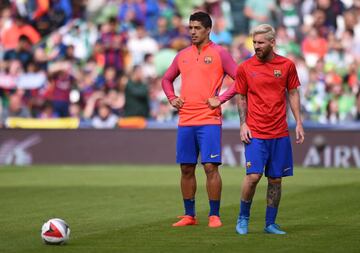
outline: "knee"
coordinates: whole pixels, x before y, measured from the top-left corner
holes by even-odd
[[[191,178],[195,176],[195,166],[191,165],[182,165],[181,168],[181,172],[183,177],[187,178]]]
[[[268,178],[268,183],[271,184],[281,184],[282,180],[282,178]]]
[[[218,175],[219,174],[218,170],[218,166],[213,164],[205,164],[204,167],[205,173],[207,177],[213,177]]]
[[[247,174],[248,183],[252,186],[256,186],[260,180],[262,176],[261,174],[249,174],[248,176]]]

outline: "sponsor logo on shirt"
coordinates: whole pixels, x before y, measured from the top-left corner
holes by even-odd
[[[210,56],[205,56],[204,59],[204,63],[207,64],[211,64],[212,62],[212,57]]]
[[[281,70],[274,70],[274,76],[278,78],[281,77],[282,73],[281,74]]]

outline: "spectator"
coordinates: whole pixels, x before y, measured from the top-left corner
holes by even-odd
[[[52,4],[51,8],[53,13],[51,14],[54,15],[61,16],[63,20],[64,21],[60,22],[59,23],[60,26],[65,24],[70,21],[70,20],[72,16],[72,5],[70,0],[51,0]]]
[[[104,91],[108,91],[106,90],[117,88],[118,84],[118,79],[117,70],[112,66],[107,66],[104,71],[104,74],[99,76],[96,81],[96,88]]]
[[[336,124],[340,122],[340,118],[338,101],[334,99],[330,99],[328,103],[326,109],[326,118],[324,122],[325,123]]]
[[[107,129],[114,128],[117,126],[118,118],[115,114],[112,113],[111,110],[110,106],[103,101],[100,101],[100,103],[97,109],[97,113],[92,119],[92,126],[95,128],[100,129]]]
[[[169,47],[172,37],[172,35],[170,31],[169,32],[168,22],[166,18],[164,17],[159,17],[158,21],[157,22],[157,30],[155,31],[153,36],[156,41],[157,42],[160,49],[162,48]]]
[[[273,16],[273,14],[275,10],[275,1],[273,0],[246,0],[245,3],[244,11],[244,15],[250,19],[249,23],[249,27],[250,31],[255,27],[263,23],[267,23],[271,25],[274,25]]]
[[[277,53],[283,56],[288,56],[286,55],[292,54],[297,56],[301,55],[301,52],[299,44],[298,44],[291,38],[287,32],[286,27],[282,26],[279,26],[277,30],[277,38],[276,42]]]
[[[118,18],[119,21],[124,21],[141,24],[144,24],[145,18],[145,13],[144,6],[139,3],[139,1],[133,0],[124,0],[120,5],[119,9]]]
[[[16,16],[14,22],[6,29],[1,33],[2,36],[0,40],[5,50],[9,50],[17,48],[20,36],[23,35],[27,36],[33,45],[39,42],[41,38],[40,39],[40,34],[30,25],[26,23],[26,21],[23,17],[19,16]]]
[[[7,90],[15,90],[17,85],[16,80],[17,82],[17,79],[23,72],[24,71],[19,60],[13,60],[9,61],[4,61],[0,69],[0,90],[4,89]]]
[[[210,35],[210,39],[215,43],[225,45],[231,45],[233,39],[231,34],[226,28],[226,22],[224,18],[223,17],[219,17],[215,19],[215,20],[213,29]]]
[[[42,109],[39,115],[38,114],[38,118],[43,119],[49,119],[58,118],[58,116],[56,112],[54,110],[51,102],[46,100],[42,107]]]
[[[279,15],[280,13],[279,21],[280,25],[284,27],[288,36],[291,38],[298,38],[301,33],[300,34],[300,29],[302,22],[302,14],[301,16],[299,5],[297,0],[280,0],[280,10]]]
[[[33,59],[33,54],[31,48],[31,43],[28,37],[24,35],[19,36],[19,41],[16,48],[6,51],[4,55],[4,60],[8,61],[11,60],[19,60],[21,63],[23,68],[26,69],[28,65]]]
[[[149,94],[148,87],[143,81],[143,77],[142,68],[137,65],[133,67],[130,78],[126,84],[125,91],[125,100],[124,115],[125,117],[136,116],[140,116],[145,118],[149,117],[150,110],[149,105]]]
[[[182,20],[182,16],[177,13],[173,15],[172,22],[172,29],[170,30],[171,36],[171,40],[170,47],[178,51],[190,45],[190,39],[189,34],[187,28],[183,23]]]
[[[317,9],[322,10],[325,14],[325,26],[334,31],[335,30],[337,29],[337,17],[343,13],[344,9],[344,4],[339,0],[316,0]]]
[[[319,36],[318,31],[314,28],[312,28],[302,41],[302,51],[304,55],[307,65],[311,67],[314,67],[317,61],[325,56],[328,50],[328,43],[326,39]]]
[[[125,95],[123,91],[119,91],[118,89],[109,89],[106,94],[104,99],[107,104],[108,104],[112,112],[113,113],[118,116],[123,116],[124,112],[125,99]]]
[[[137,65],[141,64],[144,58],[145,54],[149,53],[151,54],[155,54],[158,50],[158,45],[156,41],[148,35],[146,30],[144,26],[140,24],[138,24],[136,28],[135,34],[131,37],[129,39],[127,45],[131,58],[132,62],[131,66]]]
[[[23,101],[22,100],[22,96],[21,92],[19,92],[11,95],[10,95],[9,99],[9,103],[8,107],[3,108],[0,123],[1,127],[5,126],[6,122],[6,120],[10,117],[16,117],[27,118],[31,116],[28,107],[24,105]]]
[[[105,67],[110,66],[115,66],[116,70],[121,72],[124,70],[124,66],[125,62],[124,63],[125,54],[124,50],[126,41],[126,34],[122,33],[122,34],[117,31],[118,24],[116,18],[112,17],[109,21],[101,26],[101,30],[99,42],[102,45],[103,49],[99,49],[104,53]]]
[[[49,85],[47,89],[47,97],[52,103],[55,113],[59,115],[59,117],[69,117],[70,91],[74,84],[74,77],[70,74],[69,70],[63,69],[50,74],[49,81]]]
[[[144,79],[148,81],[152,79],[156,78],[156,68],[154,60],[154,55],[150,53],[146,53],[148,54],[145,54],[143,63],[142,67],[143,71]]]

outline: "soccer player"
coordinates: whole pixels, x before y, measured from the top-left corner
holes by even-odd
[[[223,48],[210,41],[209,36],[212,25],[211,17],[205,12],[197,12],[190,15],[189,30],[192,41],[192,45],[184,49],[177,54],[162,80],[162,87],[171,105],[179,111],[179,117],[176,153],[176,161],[180,164],[181,172],[181,188],[185,211],[185,215],[172,226],[184,226],[197,224],[195,213],[195,201],[196,183],[195,170],[200,152],[201,159],[207,178],[206,184],[210,207],[208,227],[218,227],[222,226],[219,213],[222,183],[218,168],[221,163],[221,109],[217,102],[222,103],[226,101],[236,94],[234,85],[227,89],[222,95],[218,97],[225,73],[234,79],[236,71],[236,64],[228,52]],[[175,95],[173,81],[181,74],[181,88],[179,96]]]
[[[240,234],[247,234],[252,200],[258,183],[264,172],[268,182],[267,192],[266,223],[264,232],[274,234],[286,234],[275,222],[281,197],[281,189],[282,177],[293,176],[293,164],[291,144],[286,119],[286,92],[288,95],[289,103],[296,122],[296,143],[301,144],[304,140],[304,131],[300,115],[300,102],[299,93],[297,88],[300,84],[294,63],[288,59],[274,53],[275,39],[275,31],[273,27],[267,24],[263,24],[256,27],[252,32],[253,44],[256,54],[238,66],[236,75],[235,86],[238,94],[238,108],[240,119],[240,138],[245,145],[246,175],[243,181],[239,216],[237,222],[236,231]]]

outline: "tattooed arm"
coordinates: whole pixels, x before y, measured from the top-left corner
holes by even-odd
[[[250,139],[252,138],[251,132],[247,125],[246,121],[247,113],[247,98],[245,95],[239,94],[237,100],[238,110],[240,121],[240,133],[241,141],[245,142],[246,143],[250,143]]]

